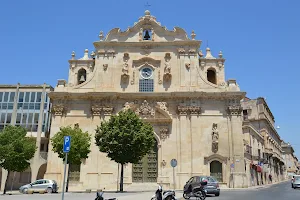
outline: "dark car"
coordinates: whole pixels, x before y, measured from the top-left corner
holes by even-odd
[[[214,194],[215,196],[219,196],[220,194],[220,190],[218,181],[215,178],[211,176],[193,176],[195,177],[191,177],[186,183],[184,187],[184,190],[188,189],[190,187],[191,189],[195,187],[199,187],[202,180],[207,180],[207,185],[204,186],[204,190],[205,189],[207,194]]]

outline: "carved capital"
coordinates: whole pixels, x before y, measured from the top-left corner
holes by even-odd
[[[64,115],[63,114],[66,110],[66,106],[63,104],[56,104],[54,105],[53,105],[52,109],[52,113],[55,115],[60,116]]]
[[[188,113],[189,107],[187,106],[182,106],[180,105],[177,107],[179,115],[187,115]]]
[[[199,106],[189,106],[189,110],[191,115],[199,115],[201,112],[201,107]]]
[[[168,128],[164,127],[165,128],[160,129],[160,136],[163,141],[169,136],[169,132]]]
[[[111,106],[103,106],[102,111],[103,109],[104,115],[112,115],[113,109],[115,109]]]
[[[239,105],[232,105],[228,106],[227,110],[229,115],[241,115],[242,109],[243,108]]]
[[[102,108],[103,107],[97,104],[95,104],[91,106],[91,109],[92,115],[96,116],[100,116],[101,114]]]

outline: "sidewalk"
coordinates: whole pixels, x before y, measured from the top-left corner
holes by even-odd
[[[290,180],[284,180],[286,181],[282,181],[270,184],[261,185],[248,187],[249,188],[222,188],[221,190],[227,191],[232,190],[250,190],[261,189],[270,187],[274,185],[276,185],[282,183],[288,182]]]

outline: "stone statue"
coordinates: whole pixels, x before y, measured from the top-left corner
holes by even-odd
[[[165,64],[164,73],[167,74],[171,74],[171,67],[168,59]]]
[[[123,65],[123,67],[122,71],[124,75],[128,75],[129,71],[128,70],[128,64],[126,61]]]
[[[215,123],[213,123],[212,132],[212,152],[216,153],[218,150],[218,145],[219,135],[217,126],[219,126]]]

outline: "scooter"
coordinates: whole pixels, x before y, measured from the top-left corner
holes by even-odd
[[[200,186],[195,187],[191,189],[185,190],[184,191],[183,195],[184,199],[191,199],[189,198],[194,197],[198,200],[205,200],[206,198],[207,191],[204,188],[205,185],[207,185],[207,181],[201,181]]]
[[[102,191],[100,191],[96,193],[96,199],[94,200],[118,200],[115,198],[104,199],[103,195],[105,193]]]
[[[159,185],[157,191],[156,189],[155,195],[152,196],[151,200],[176,200],[177,198],[175,196],[175,191],[167,190],[168,191],[163,191],[162,186]]]

